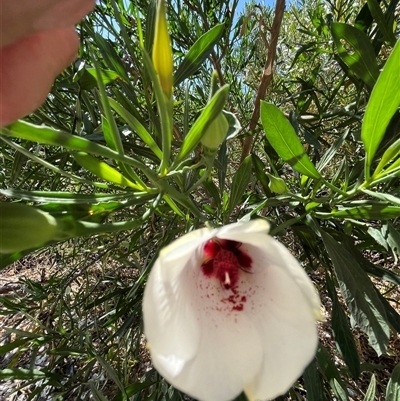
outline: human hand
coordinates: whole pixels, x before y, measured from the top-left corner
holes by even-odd
[[[75,26],[94,6],[96,0],[0,0],[1,15],[0,24],[0,126],[6,125],[32,112],[44,101],[50,90],[56,76],[75,59],[79,43],[78,37],[75,31]]]

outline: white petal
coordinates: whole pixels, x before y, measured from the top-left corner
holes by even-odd
[[[272,399],[286,392],[300,375],[315,355],[318,339],[313,309],[305,293],[288,269],[271,262],[271,255],[264,249],[247,245],[243,247],[250,253],[253,259],[252,274],[248,274],[249,286],[248,292],[252,294],[248,299],[248,307],[247,312],[257,326],[263,340],[263,364],[255,379],[245,390],[249,400],[261,400]]]
[[[248,222],[239,222],[227,225],[222,227],[218,229],[216,236],[222,239],[229,239],[234,240],[240,242],[244,242],[248,235],[259,234],[268,234],[270,226],[268,222],[264,220],[260,219],[256,219]]]
[[[227,239],[240,242],[244,245],[241,249],[245,250],[245,245],[252,245],[264,250],[269,264],[277,264],[286,270],[298,284],[314,311],[314,318],[320,319],[320,302],[319,297],[309,277],[299,263],[287,249],[287,248],[270,236],[262,233],[262,229],[263,223],[266,223],[268,228],[268,223],[262,220],[254,220],[247,223],[240,223],[246,225],[254,224],[247,229],[245,234],[239,230],[229,230],[230,227],[235,228],[236,224],[225,226],[225,231],[220,230],[218,233],[219,238]]]
[[[185,303],[192,305],[192,312],[197,319],[201,334],[196,355],[189,361],[182,358],[176,358],[176,354],[168,354],[163,350],[151,350],[152,361],[157,370],[175,387],[198,400],[207,401],[228,401],[240,394],[244,387],[253,381],[262,364],[261,340],[256,327],[243,310],[234,310],[241,300],[233,301],[233,291],[223,289],[220,282],[216,279],[207,277],[202,273],[199,265],[198,272],[192,271],[192,277],[187,276],[185,284],[190,290],[191,296],[185,299]],[[178,338],[186,337],[187,325],[176,325],[174,335]]]
[[[300,265],[299,263],[282,244],[270,237],[269,238],[269,250],[274,254],[277,259],[275,263],[285,268],[296,282],[309,302],[314,312],[314,319],[320,319],[321,314],[320,310],[321,306],[319,297],[317,292],[306,272]]]
[[[160,272],[164,280],[169,280],[177,276],[186,266],[187,261],[192,257],[196,249],[197,249],[211,237],[214,230],[207,228],[202,228],[188,233],[174,241],[169,245],[161,250],[158,260],[163,266]]]
[[[176,358],[186,360],[190,359],[196,354],[200,338],[199,325],[191,305],[187,301],[190,296],[190,286],[186,285],[187,277],[193,269],[198,269],[202,261],[201,251],[203,242],[207,240],[210,230],[204,229],[194,231],[180,238],[161,251],[159,256],[153,267],[145,289],[143,301],[144,330],[150,349],[156,352],[162,352],[166,355],[172,355]],[[176,335],[176,330],[183,330],[180,336]],[[175,369],[171,364],[171,369]]]

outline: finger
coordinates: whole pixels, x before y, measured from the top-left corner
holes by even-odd
[[[40,33],[23,39],[0,50],[0,126],[6,125],[32,112],[40,106],[46,98],[57,75],[75,59],[79,43],[78,37],[73,27]]]
[[[93,8],[96,0],[19,0],[2,0],[1,4],[0,23],[1,28],[0,43],[1,48],[21,38],[41,31],[57,29],[71,26],[81,21]]]

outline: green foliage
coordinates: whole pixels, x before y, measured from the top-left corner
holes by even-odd
[[[150,57],[153,48],[156,1],[103,0],[79,28],[81,47],[78,61],[59,76],[45,104],[32,115],[1,130],[0,149],[3,164],[0,171],[1,202],[17,202],[55,220],[58,234],[33,243],[29,249],[18,247],[0,255],[0,267],[48,257],[61,268],[45,280],[23,279],[24,289],[0,298],[2,315],[16,317],[5,326],[5,335],[12,339],[0,345],[0,354],[8,358],[0,373],[1,380],[22,380],[21,386],[36,384],[29,399],[38,399],[43,391],[50,391],[54,399],[141,400],[184,400],[183,395],[163,380],[149,365],[142,337],[141,299],[147,276],[160,249],[185,232],[209,222],[216,225],[259,217],[271,222],[271,233],[290,246],[315,281],[325,306],[327,322],[319,324],[321,331],[333,329],[330,342],[323,336],[316,357],[285,399],[330,400],[398,400],[399,366],[391,335],[400,335],[399,301],[400,213],[400,115],[398,1],[378,2],[326,1],[290,3],[283,19],[271,84],[261,104],[259,123],[251,133],[248,129],[269,46],[274,10],[251,3],[237,14],[238,1],[171,1],[167,12],[174,56],[174,91],[172,100],[165,97]],[[206,149],[200,141],[222,112],[229,125],[227,137],[217,149]],[[240,162],[243,138],[253,136],[252,152]],[[46,356],[46,369],[37,369],[36,356]],[[392,359],[390,368],[383,365],[386,357]],[[27,222],[16,216],[19,226]]]

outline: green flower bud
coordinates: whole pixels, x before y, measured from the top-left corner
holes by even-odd
[[[287,185],[286,184],[283,179],[274,176],[266,172],[266,174],[269,180],[268,186],[269,188],[273,193],[282,194],[288,191]]]
[[[0,253],[4,254],[17,252],[28,249],[40,247],[53,238],[57,231],[57,222],[55,218],[48,213],[33,207],[18,203],[0,202]]]
[[[201,140],[201,143],[206,147],[210,149],[217,149],[222,143],[225,139],[227,135],[229,128],[229,124],[226,118],[223,113],[219,114],[211,123],[208,127]]]
[[[165,0],[160,0],[158,3],[155,27],[155,35],[152,56],[154,68],[157,73],[158,74],[162,90],[169,100],[172,96],[173,88],[173,56],[171,43],[166,16],[166,11]]]

